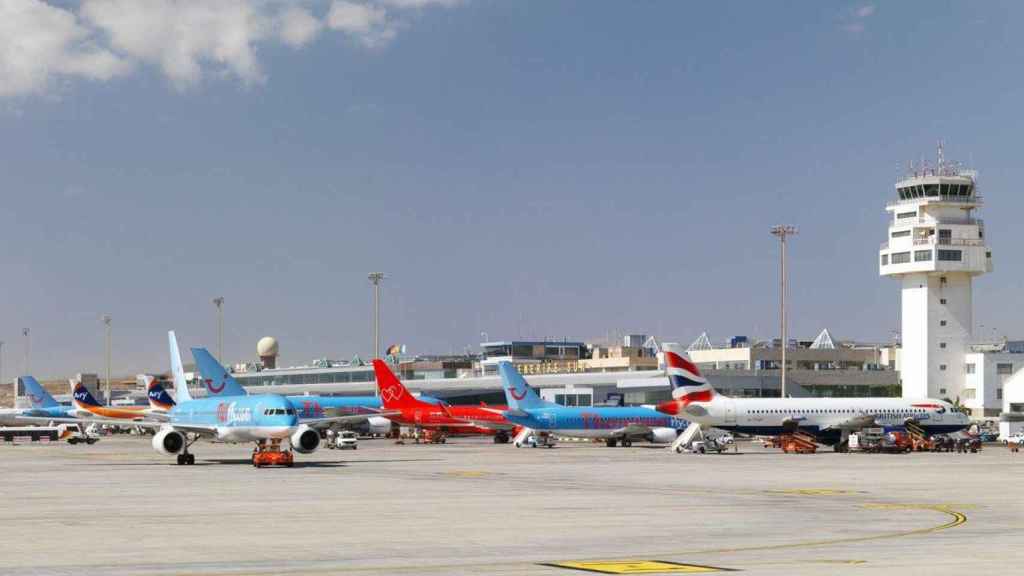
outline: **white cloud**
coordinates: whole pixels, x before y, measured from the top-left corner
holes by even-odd
[[[92,33],[80,24],[73,13],[37,0],[0,0],[0,96],[7,96],[44,93],[57,77],[81,77],[97,80],[106,80],[129,71],[130,64],[94,42]]]
[[[854,35],[858,35],[862,33],[866,30],[866,20],[875,14],[877,7],[873,4],[865,4],[856,8],[843,19],[842,29],[847,32]]]
[[[85,0],[80,9],[83,19],[107,33],[112,47],[136,60],[160,66],[166,76],[179,88],[191,87],[201,79],[201,62],[213,62],[221,65],[247,83],[261,82],[264,78],[256,58],[253,45],[267,36],[270,29],[269,18],[258,11],[254,3],[246,0],[226,0],[195,2],[184,0]]]
[[[874,5],[869,4],[859,7],[855,12],[855,17],[863,19],[872,16],[875,12],[876,8]]]
[[[367,3],[360,3],[347,0],[333,0],[327,18],[327,25],[333,30],[339,31],[355,38],[368,47],[375,47],[385,44],[395,37],[397,32],[395,24],[388,18],[387,10],[380,6]]]
[[[306,9],[296,6],[289,6],[280,16],[280,38],[287,44],[296,48],[302,47],[312,41],[322,30],[323,24]]]
[[[257,56],[260,45],[277,42],[298,49],[314,41],[325,28],[346,34],[370,49],[387,45],[410,20],[406,15],[430,7],[450,8],[466,0],[80,0],[76,7],[60,8],[39,0],[0,0],[0,97],[46,92],[56,78],[81,77],[102,81],[130,72],[138,64],[156,66],[180,90],[197,85],[210,70],[238,78],[247,85],[267,80]],[[328,12],[322,20],[314,14]]]
[[[421,8],[433,6],[448,7],[453,7],[462,3],[462,0],[377,0],[378,4],[399,8]]]

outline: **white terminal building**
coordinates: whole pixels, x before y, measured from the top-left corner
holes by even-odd
[[[976,215],[983,202],[977,188],[977,173],[944,162],[940,146],[937,168],[921,167],[895,184],[898,199],[885,207],[891,216],[887,241],[880,249],[880,275],[897,279],[901,286],[901,342],[897,362],[904,398],[957,398],[976,417],[998,415],[1003,410],[1003,382],[1024,365],[1024,358],[1006,342],[980,341],[974,333],[972,286],[975,277],[992,271],[992,253],[986,241],[984,223]]]

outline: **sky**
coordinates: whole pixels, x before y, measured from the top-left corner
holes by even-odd
[[[890,341],[898,324],[897,281],[878,277],[878,248],[886,238],[885,203],[895,199],[894,183],[910,161],[933,157],[941,139],[947,156],[977,168],[995,271],[975,280],[976,333],[1024,338],[1024,307],[1015,305],[1024,281],[1020,257],[1012,248],[1024,204],[1020,153],[1024,3],[1015,2],[712,2],[568,0],[225,0],[215,3],[166,0],[0,1],[0,275],[0,323],[5,378],[25,369],[23,327],[31,328],[30,372],[47,379],[104,370],[104,313],[111,314],[114,374],[165,371],[167,330],[176,329],[181,345],[217,347],[216,296],[224,296],[224,357],[230,362],[253,360],[259,337],[276,336],[284,365],[372,355],[372,292],[367,273],[384,271],[382,341],[406,345],[409,353],[459,353],[488,339],[540,338],[600,340],[636,332],[687,343],[705,331],[717,342],[736,334],[768,339],[778,333],[778,244],[768,232],[777,223],[800,228],[789,244],[790,334],[811,339],[825,326],[839,339]]]

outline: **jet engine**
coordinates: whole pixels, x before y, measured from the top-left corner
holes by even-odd
[[[158,452],[165,455],[171,455],[180,453],[184,449],[186,442],[186,438],[182,433],[170,428],[164,428],[157,432],[152,439],[152,446]]]
[[[373,435],[378,435],[383,436],[388,434],[391,430],[392,424],[390,420],[386,418],[377,416],[372,416],[367,419],[368,434]]]
[[[668,427],[659,427],[653,429],[649,435],[649,441],[653,443],[664,444],[668,444],[673,442],[678,438],[678,433],[676,429]]]
[[[320,433],[306,425],[302,425],[290,436],[290,442],[293,450],[303,454],[308,454],[313,452],[319,447],[320,441]]]

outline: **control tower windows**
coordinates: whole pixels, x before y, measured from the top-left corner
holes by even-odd
[[[900,231],[895,231],[891,233],[891,238],[897,238],[910,236],[911,232],[910,230],[898,230]]]
[[[917,212],[915,211],[911,211],[913,212],[908,212],[898,213],[897,215],[897,219],[900,219],[913,218],[917,216]]]
[[[949,184],[941,184],[940,187],[940,192],[941,196],[949,196],[949,192],[950,186]]]
[[[910,256],[910,252],[900,252],[891,254],[891,260],[892,264],[902,264],[911,262]]]
[[[932,261],[932,250],[918,250],[914,252],[914,261],[919,262]]]
[[[928,184],[924,186],[925,196],[930,197],[935,197],[939,196],[939,184]]]
[[[888,256],[887,254],[883,254],[882,256],[881,254],[881,265],[884,266],[888,265]]]
[[[938,233],[939,239],[939,244],[951,244],[951,229],[939,229]]]
[[[938,261],[962,261],[962,251],[958,250],[943,250],[939,249],[938,252]]]

